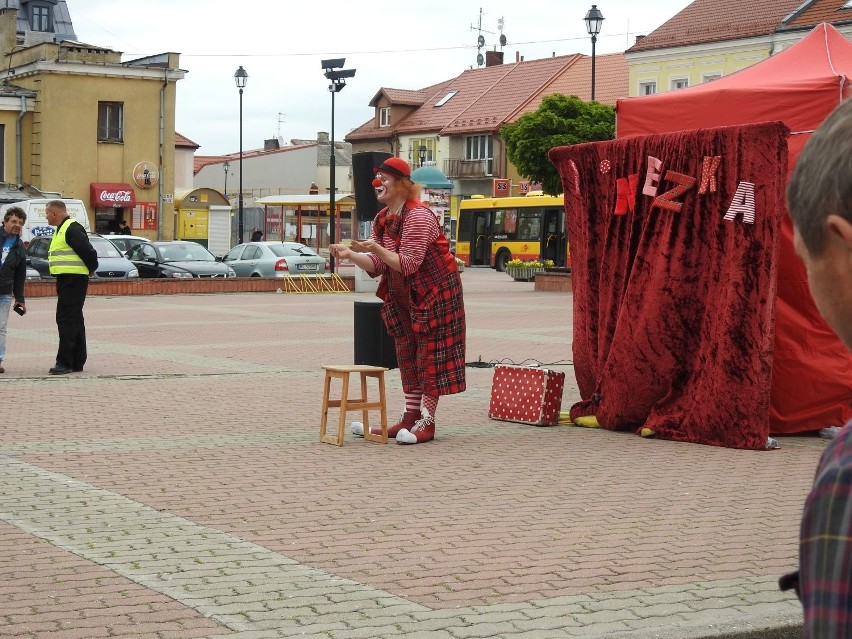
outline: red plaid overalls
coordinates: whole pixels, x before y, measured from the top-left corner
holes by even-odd
[[[427,247],[418,269],[407,276],[388,267],[383,262],[377,266],[382,274],[377,296],[384,300],[382,316],[389,333],[395,340],[397,358],[404,392],[421,390],[425,395],[436,396],[458,393],[465,390],[465,317],[461,279],[455,259],[449,251],[449,244],[439,228],[434,214],[420,202],[408,201],[399,215],[388,215],[387,207],[379,213],[374,221],[371,238],[385,247],[398,253],[405,250],[402,240],[404,226],[407,220],[417,219],[418,223],[429,224],[430,234],[437,237]],[[373,262],[382,262],[373,256]]]

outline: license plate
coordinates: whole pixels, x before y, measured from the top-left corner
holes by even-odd
[[[300,271],[316,271],[317,269],[317,265],[315,264],[297,264],[297,270]]]

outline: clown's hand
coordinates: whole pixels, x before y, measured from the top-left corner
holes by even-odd
[[[362,240],[352,240],[352,248],[357,252],[374,252],[374,248],[378,246],[374,240],[370,239],[366,239]]]
[[[329,247],[329,251],[334,258],[341,259],[348,259],[352,252],[348,246],[341,244],[331,244]]]

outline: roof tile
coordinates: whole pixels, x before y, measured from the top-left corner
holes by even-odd
[[[628,53],[761,36],[772,34],[782,24],[782,20],[802,4],[802,0],[695,0],[676,15],[629,48]]]
[[[513,121],[521,114],[537,108],[542,96],[554,93],[565,93],[589,100],[591,90],[591,58],[580,54],[563,56],[496,65],[467,70],[452,79],[434,86],[432,94],[422,105],[394,127],[379,128],[375,117],[349,133],[344,139],[350,141],[429,131],[449,135],[494,131],[507,122]],[[600,102],[611,104],[628,93],[628,69],[622,53],[596,56],[596,97]],[[435,105],[451,92],[456,93],[440,107]],[[387,89],[383,89],[386,96],[391,97]]]

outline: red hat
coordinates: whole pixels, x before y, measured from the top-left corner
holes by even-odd
[[[379,167],[374,169],[375,173],[381,172],[390,174],[399,177],[410,179],[411,171],[410,167],[407,162],[397,157],[392,157],[385,160]]]

